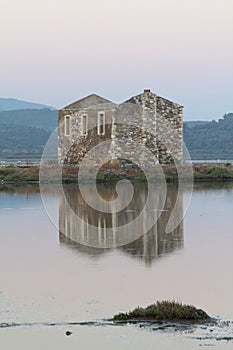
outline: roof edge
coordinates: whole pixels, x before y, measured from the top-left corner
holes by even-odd
[[[68,109],[73,109],[69,107],[71,107],[76,104],[81,103],[87,99],[94,97],[103,101],[98,103],[98,104],[107,103],[107,102],[114,103],[114,102],[103,97],[94,93],[93,93],[91,94],[90,94],[81,98],[81,99],[76,100],[62,108],[61,110]]]

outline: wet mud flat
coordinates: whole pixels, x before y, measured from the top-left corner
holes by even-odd
[[[205,341],[205,340],[228,341],[233,343],[233,321],[227,321],[216,319],[212,319],[208,321],[203,321],[198,323],[191,321],[158,321],[132,320],[134,319],[126,321],[113,321],[113,325],[124,326],[134,326],[153,332],[167,332],[177,334],[183,334],[188,336],[194,339]]]
[[[104,329],[119,328],[126,329],[134,327],[147,332],[167,334],[180,336],[198,341],[200,346],[214,346],[221,341],[233,345],[233,321],[228,321],[217,319],[212,319],[208,321],[198,323],[190,321],[162,321],[138,320],[117,321],[113,319],[102,319],[102,320],[78,322],[56,322],[48,323],[50,322],[20,323],[0,323],[0,335],[5,329],[14,328],[24,328],[51,327],[64,329],[64,334],[67,336],[74,336],[79,333],[80,328],[106,328]]]

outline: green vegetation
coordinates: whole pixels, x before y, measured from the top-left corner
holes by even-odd
[[[27,167],[23,168],[15,167],[9,166],[11,167],[6,167],[0,168],[0,181],[5,183],[16,182],[25,182],[38,181],[39,179],[39,172],[38,168]]]
[[[184,125],[188,127],[188,128],[192,128],[193,127],[202,125],[210,123],[210,121],[187,121],[189,122],[184,122]]]
[[[57,111],[48,109],[27,109],[23,110],[18,110],[0,111],[0,158],[7,158],[11,156],[19,158],[29,158],[33,156],[40,157],[43,151],[45,145],[51,133],[57,126]]]
[[[98,172],[96,177],[96,181],[99,182],[105,182],[103,181],[110,182],[108,181],[116,182],[122,179],[126,178],[126,176],[122,174],[118,174],[114,172]],[[94,176],[92,175],[93,176],[89,178],[92,178],[94,181]]]
[[[22,154],[25,155],[29,154],[32,155],[36,155],[40,156],[42,153],[45,145],[50,135],[50,132],[45,130],[34,127],[18,125],[0,124],[0,156],[3,158],[7,158],[8,155],[12,156],[16,154],[18,155]]]
[[[21,109],[23,110],[0,111],[0,124],[14,125],[29,126],[34,127],[48,131],[53,131],[57,126],[58,118],[56,110],[44,109]],[[33,141],[33,136],[32,139]]]
[[[231,164],[227,163],[224,165],[215,165],[217,166],[202,165],[196,166],[193,168],[194,172],[194,180],[223,180],[221,181],[228,180],[233,180],[233,167]]]
[[[204,164],[193,167],[194,182],[203,181],[233,181],[233,165],[228,163],[224,164],[220,164],[215,166]],[[33,181],[39,181],[39,166],[31,166],[24,164],[25,165],[0,167],[0,181],[8,182]],[[128,173],[120,168],[119,170],[103,171],[98,172],[96,179],[94,173],[89,172],[81,177],[79,180],[93,182],[95,181],[104,183],[111,182],[117,182],[120,180],[127,179],[136,182],[146,182],[147,180],[145,174],[141,172],[135,173]],[[78,166],[71,167],[63,167],[62,182],[65,183],[78,183]],[[162,168],[167,182],[178,182],[178,175],[174,166],[167,166]],[[55,183],[59,181],[58,174],[56,168],[52,168],[48,167],[46,177],[44,176],[44,182]],[[148,176],[148,180],[151,181],[159,182],[163,180],[160,173],[156,171]],[[186,173],[185,165],[181,170],[182,181],[188,181],[190,179]]]
[[[189,124],[195,122],[188,122],[184,123],[184,141],[186,146],[190,153],[192,159],[199,159],[203,160],[212,159],[229,159],[233,160],[233,113],[229,113],[224,115],[222,119],[215,121],[204,123],[191,124],[191,128]]]
[[[172,320],[181,321],[197,321],[209,320],[210,316],[206,312],[191,305],[187,305],[173,301],[160,301],[162,302],[157,301],[157,303],[149,306],[145,308],[139,307],[127,313],[120,313],[114,316],[114,320],[118,321],[141,320],[154,320],[174,321]]]

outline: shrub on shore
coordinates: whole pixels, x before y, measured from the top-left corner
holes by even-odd
[[[141,320],[158,320],[170,321],[174,320],[181,321],[201,321],[210,319],[210,316],[206,312],[191,305],[186,305],[178,302],[172,301],[157,301],[157,303],[147,306],[146,308],[138,307],[131,311],[127,313],[120,313],[114,316],[114,320],[119,321],[136,320],[134,319]]]
[[[39,173],[38,175],[39,170],[34,167],[30,167],[24,168],[9,166],[10,167],[6,167],[0,168],[0,181],[9,182],[17,182],[38,181],[39,179]]]

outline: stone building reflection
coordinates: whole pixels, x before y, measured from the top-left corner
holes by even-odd
[[[96,210],[87,205],[82,196],[78,187],[68,187],[64,188],[65,197],[60,197],[59,214],[60,243],[77,251],[96,257],[108,251],[108,249],[99,249],[105,246],[117,245],[117,238],[114,234],[114,229],[111,235],[107,232],[107,228],[117,228],[130,222],[141,212],[147,199],[147,184],[134,184],[134,195],[132,200],[125,209],[117,213],[104,213]],[[183,220],[179,223],[174,222],[174,231],[167,233],[166,228],[172,212],[175,202],[179,212],[178,216],[182,217],[183,213],[183,197],[177,197],[177,186],[168,186],[165,204],[163,205],[161,189],[158,185],[153,184],[153,192],[154,210],[158,211],[160,216],[156,223],[147,233],[140,237],[134,236],[134,232],[125,231],[127,244],[120,246],[116,249],[142,260],[149,265],[158,258],[164,255],[175,251],[183,247],[184,236],[183,229]],[[106,201],[110,201],[116,198],[115,186],[101,184],[97,187],[99,193]],[[87,192],[91,199],[94,185],[87,184]],[[144,214],[143,221],[148,220],[147,214]],[[95,229],[90,231],[89,226],[90,224]],[[83,220],[77,220],[77,216]],[[177,220],[174,215],[173,220]]]

